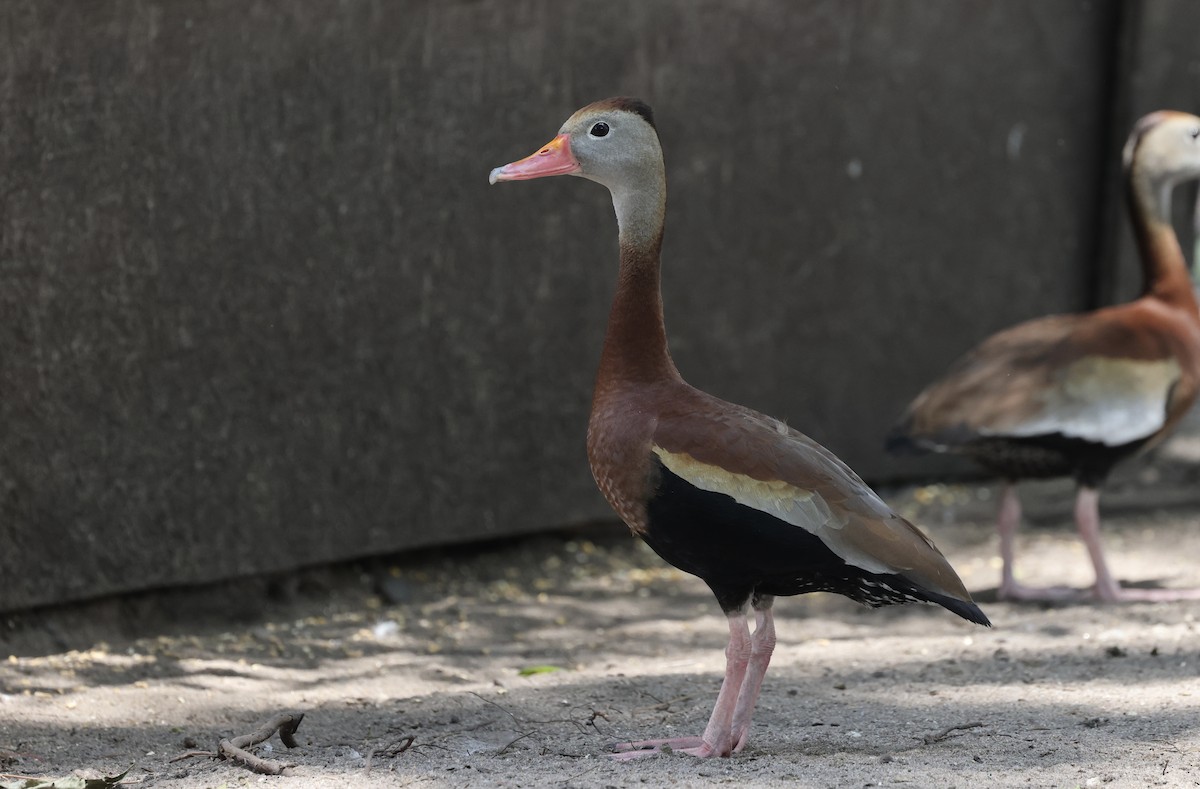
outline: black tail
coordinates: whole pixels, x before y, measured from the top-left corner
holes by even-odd
[[[907,596],[907,601],[920,600],[939,605],[961,617],[976,624],[992,627],[990,620],[974,602],[969,599],[965,600],[933,591],[908,579],[901,575],[890,575],[889,584]]]
[[[933,591],[899,574],[888,573],[884,574],[862,573],[852,580],[853,588],[831,590],[845,595],[863,604],[873,607],[919,602],[937,604],[971,622],[990,627],[991,621],[974,602]]]
[[[892,428],[885,440],[885,451],[890,454],[897,455],[917,455],[926,454],[931,450],[925,443],[912,437],[908,432],[906,423],[901,423]]]
[[[990,620],[973,601],[965,601],[926,591],[923,593],[932,602],[937,604],[965,619],[974,623],[988,627],[992,626]]]

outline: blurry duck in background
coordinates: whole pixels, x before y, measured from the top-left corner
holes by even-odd
[[[1139,119],[1124,149],[1123,162],[1126,193],[1144,273],[1144,292],[1136,301],[1086,313],[1050,316],[1025,322],[989,337],[916,397],[887,441],[889,451],[948,452],[969,457],[1005,480],[997,520],[1003,569],[999,592],[1001,599],[1058,600],[1091,596],[1100,601],[1197,599],[1200,589],[1122,589],[1107,565],[1099,533],[1098,490],[1116,463],[1160,441],[1177,425],[1195,401],[1200,384],[1200,316],[1193,284],[1170,219],[1172,188],[1184,181],[1200,178],[1200,117],[1163,110]],[[1073,476],[1078,484],[1074,518],[1095,570],[1095,585],[1088,590],[1028,587],[1015,580],[1014,541],[1022,513],[1015,483],[1022,479]]]

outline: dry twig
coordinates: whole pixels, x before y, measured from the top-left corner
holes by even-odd
[[[372,750],[367,755],[365,761],[365,772],[369,773],[371,770],[373,757],[378,756],[392,758],[406,751],[412,746],[415,741],[415,736],[408,735],[386,747]]]
[[[504,753],[513,745],[517,742],[539,732],[535,731],[529,731],[518,736],[512,739],[498,750],[494,755],[498,756]]]
[[[950,734],[956,731],[967,730],[984,726],[984,722],[975,722],[971,723],[951,726],[937,733],[930,735],[926,735],[922,737],[924,744],[932,744],[948,738]]]
[[[304,717],[304,713],[283,713],[277,715],[249,734],[230,739],[222,739],[219,745],[218,758],[228,758],[243,764],[252,771],[263,774],[278,775],[292,765],[262,758],[250,753],[245,749],[267,740],[278,731],[281,742],[288,748],[299,747],[293,736]]]
[[[472,695],[484,702],[493,706],[502,711],[512,719],[514,723],[519,723],[518,719],[512,712],[496,702],[486,698],[479,694],[473,691],[467,691]]]
[[[213,751],[195,750],[191,750],[178,755],[170,759],[169,763],[181,761],[185,759],[205,756],[216,759],[218,756],[217,752]]]
[[[689,701],[694,697],[690,695],[684,695],[666,700],[659,700],[651,694],[646,693],[644,694],[656,700],[657,704],[635,708],[631,712],[635,715],[641,712],[655,711],[664,712],[670,711],[670,707],[675,704]]]

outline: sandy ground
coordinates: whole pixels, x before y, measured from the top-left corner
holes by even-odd
[[[423,554],[202,589],[152,594],[6,618],[0,636],[0,690],[0,783],[20,776],[111,775],[130,769],[125,783],[156,787],[535,786],[591,787],[730,784],[817,787],[1128,787],[1200,785],[1200,603],[1048,606],[995,603],[994,487],[960,486],[897,491],[888,498],[927,527],[997,625],[988,631],[927,605],[869,610],[824,594],[778,601],[779,643],[746,751],[731,760],[697,760],[677,754],[617,763],[604,756],[614,741],[701,731],[722,677],[725,623],[705,586],[663,564],[616,525],[492,546]],[[1118,576],[1137,583],[1200,587],[1200,490],[1192,477],[1140,466],[1119,481],[1105,498],[1106,533]],[[1023,575],[1030,582],[1090,583],[1088,564],[1069,526],[1070,486],[1036,485],[1026,496],[1031,525],[1021,542]],[[281,711],[304,712],[296,749],[286,750],[275,737],[261,755],[295,764],[285,775],[267,777],[210,757],[173,758],[243,733]]]

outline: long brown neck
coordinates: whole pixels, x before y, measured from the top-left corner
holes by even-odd
[[[642,168],[630,182],[610,188],[619,229],[620,263],[616,290],[611,309],[596,385],[596,396],[600,395],[611,387],[625,383],[649,383],[679,378],[678,372],[670,356],[667,343],[660,286],[660,257],[665,219],[665,173],[660,158],[653,167]]]
[[[1127,181],[1128,201],[1144,274],[1143,294],[1157,298],[1174,306],[1196,310],[1197,306],[1193,287],[1182,250],[1170,220],[1170,186],[1140,172],[1135,163]]]
[[[611,386],[626,383],[651,383],[680,377],[669,353],[661,299],[659,251],[661,246],[661,230],[656,239],[646,244],[635,245],[622,240],[619,272],[616,291],[610,313],[596,384],[597,395]]]

